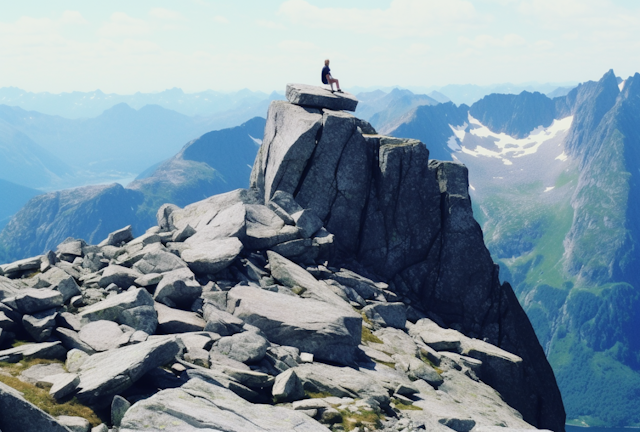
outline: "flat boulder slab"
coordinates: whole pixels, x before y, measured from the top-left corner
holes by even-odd
[[[10,277],[14,275],[18,275],[23,272],[36,270],[39,269],[42,261],[42,256],[35,256],[37,257],[32,257],[13,262],[8,264],[0,265],[0,274],[6,275]]]
[[[200,430],[246,432],[272,432],[279,431],[302,432],[329,432],[329,429],[304,414],[289,409],[262,404],[251,404],[229,390],[194,377],[180,388],[164,390],[149,398],[136,403],[127,412],[121,422],[120,432],[146,431],[150,432],[160,430],[171,432],[194,430]]]
[[[182,209],[176,207],[170,214],[171,223],[175,229],[179,230],[189,225],[193,227],[196,231],[195,237],[199,237],[201,232],[209,225],[215,225],[223,221],[217,219],[224,211],[232,207],[238,205],[237,209],[241,210],[239,215],[229,218],[239,223],[240,231],[244,223],[243,204],[252,203],[258,203],[259,201],[256,190],[246,189],[236,189],[236,190],[213,196],[201,201],[188,205]],[[198,242],[202,240],[202,238],[193,240],[190,236],[184,243]],[[222,235],[222,237],[227,237],[230,235]]]
[[[174,270],[187,267],[186,263],[181,259],[175,255],[169,252],[161,250],[157,250],[145,254],[141,260],[134,264],[134,268],[144,274],[157,273],[165,273]]]
[[[303,352],[312,353],[317,359],[335,362],[341,364],[354,364],[356,348],[360,343],[362,324],[362,317],[351,310],[337,308],[324,302],[296,297],[246,286],[236,286],[228,292],[229,311],[247,323],[260,328],[270,341],[278,344],[296,347]]]
[[[92,355],[83,362],[78,372],[80,379],[77,396],[80,401],[88,405],[102,407],[109,405],[113,396],[122,392],[132,385],[145,374],[151,370],[171,362],[179,352],[180,348],[174,337],[166,336],[151,338],[144,342],[105,352]]]
[[[63,346],[61,342],[57,341],[55,342],[47,342],[21,345],[17,347],[1,351],[0,352],[0,362],[16,363],[24,358],[30,358],[28,357],[47,359],[64,359],[66,355],[67,351]]]
[[[153,306],[140,306],[128,309],[123,311],[119,319],[119,323],[127,325],[138,331],[141,331],[149,335],[154,334],[157,328],[158,324],[157,312]]]
[[[109,266],[104,270],[103,274],[98,283],[99,283],[100,287],[105,288],[113,283],[123,289],[127,289],[134,284],[136,279],[144,275],[136,270],[114,264]]]
[[[461,353],[462,340],[467,338],[463,334],[455,330],[442,328],[432,321],[426,318],[420,320],[410,329],[409,333],[414,337],[418,337],[426,344],[437,351],[448,351],[457,353]]]
[[[99,320],[86,324],[79,332],[79,338],[97,352],[102,352],[118,348],[128,342],[128,337],[125,338],[125,335],[118,324],[112,321],[103,320]]]
[[[26,400],[22,393],[0,382],[0,417],[0,430],[7,431],[34,432],[70,432],[67,428],[58,423],[55,419]]]
[[[366,399],[371,398],[375,400],[380,404],[384,406],[388,405],[389,401],[389,393],[387,389],[368,374],[349,367],[339,367],[318,363],[300,365],[292,369],[296,374],[302,383],[306,391],[318,393],[325,392],[337,397],[346,397]]]
[[[140,288],[119,294],[94,304],[82,310],[78,316],[82,321],[87,322],[102,320],[119,321],[121,314],[125,310],[141,306],[153,306],[154,302],[153,298],[146,289]]]
[[[338,110],[355,111],[358,103],[358,101],[355,96],[349,93],[332,92],[321,87],[302,84],[287,84],[286,89],[286,96],[288,101],[293,104],[318,108],[324,108],[334,110]]]
[[[4,300],[5,298],[9,298],[14,297],[18,293],[19,289],[12,280],[4,276],[0,275],[0,301]]]
[[[206,322],[197,313],[172,308],[160,303],[155,303],[155,307],[158,319],[158,328],[161,332],[166,334],[183,333],[198,331],[202,331],[206,327]]]
[[[229,238],[209,241],[204,243],[199,243],[192,245],[181,254],[182,258],[194,273],[203,274],[214,274],[228,267],[238,256],[243,248],[243,243],[237,238],[231,237]]]
[[[299,232],[296,228],[289,226],[285,226],[284,220],[272,210],[266,206],[262,205],[246,205],[246,222],[247,224],[246,235],[243,240],[249,248],[262,250],[270,247],[276,244],[292,240],[300,236]]]
[[[3,300],[5,303],[24,314],[31,314],[53,308],[58,307],[63,305],[64,300],[63,296],[60,292],[48,289],[39,289],[27,288],[19,291],[15,297]]]
[[[48,339],[56,325],[56,317],[58,313],[56,309],[49,309],[49,310],[38,312],[33,315],[24,315],[22,321],[23,327],[36,342],[42,342]]]

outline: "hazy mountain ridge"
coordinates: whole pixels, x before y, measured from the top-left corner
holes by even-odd
[[[253,105],[274,96],[261,92],[254,92],[246,89],[235,92],[226,93],[209,90],[195,93],[186,93],[180,88],[169,89],[155,93],[144,93],[138,92],[132,95],[106,94],[99,90],[91,92],[70,92],[55,94],[44,92],[30,92],[14,87],[0,88],[0,104],[20,107],[28,111],[36,111],[50,115],[57,115],[71,119],[96,117],[106,110],[120,103],[125,103],[135,109],[139,109],[147,105],[158,105],[164,108],[189,116],[210,116],[214,114],[243,108],[248,105]]]
[[[39,254],[55,246],[68,237],[81,238],[93,241],[124,225],[132,224],[135,233],[142,232],[154,223],[156,210],[162,204],[168,202],[184,206],[212,195],[248,186],[251,167],[257,153],[265,122],[264,118],[255,118],[238,127],[207,133],[187,143],[177,155],[161,164],[147,177],[133,182],[125,188],[118,184],[90,186],[54,192],[34,197],[14,216],[4,230],[0,232],[0,260],[5,262]]]

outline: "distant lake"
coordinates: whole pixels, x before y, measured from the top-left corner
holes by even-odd
[[[587,428],[574,426],[566,425],[566,432],[640,432],[640,429],[636,428],[609,428],[591,427]]]

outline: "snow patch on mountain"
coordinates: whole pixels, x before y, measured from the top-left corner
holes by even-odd
[[[536,153],[542,145],[558,138],[570,128],[573,120],[573,115],[555,121],[547,128],[540,126],[533,130],[527,137],[520,139],[512,137],[504,133],[494,133],[473,116],[469,115],[469,122],[461,126],[450,125],[453,134],[449,139],[447,144],[452,149],[476,157],[482,156],[500,159],[506,165],[513,165],[512,159]],[[567,156],[564,152],[556,158],[564,162]]]

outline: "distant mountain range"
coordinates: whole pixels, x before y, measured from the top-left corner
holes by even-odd
[[[0,179],[0,207],[0,230],[7,224],[12,216],[27,202],[33,197],[41,193],[40,191],[30,188],[22,186]]]
[[[183,206],[215,194],[235,189],[248,187],[251,168],[261,141],[265,123],[265,118],[255,118],[234,128],[207,133],[185,145],[177,155],[149,170],[144,177],[133,182],[127,187],[116,184],[88,186],[40,195],[33,198],[17,213],[0,233],[0,262],[6,262],[38,254],[55,247],[68,237],[81,238],[91,242],[99,242],[111,232],[131,223],[137,236],[156,223],[156,210],[164,203],[172,203]]]
[[[246,89],[235,92],[225,93],[210,90],[196,93],[185,93],[180,88],[175,88],[156,93],[136,93],[132,95],[106,94],[99,90],[91,92],[74,92],[54,94],[46,92],[33,93],[14,87],[2,87],[0,91],[0,104],[19,107],[29,111],[36,111],[44,114],[55,115],[71,119],[96,117],[113,106],[124,103],[137,110],[147,105],[156,105],[189,116],[201,116],[208,117],[225,112],[241,112],[250,107],[258,105],[265,100],[282,98],[282,94],[257,92]]]
[[[394,135],[419,139],[428,146],[430,157],[460,161],[467,166],[476,219],[481,223],[488,248],[501,268],[501,279],[511,282],[532,323],[556,373],[570,420],[583,425],[640,426],[640,274],[640,159],[640,74],[621,82],[610,70],[600,81],[581,84],[564,96],[551,98],[539,93],[522,92],[518,95],[491,94],[470,106],[447,104],[417,107],[405,116],[403,122],[390,132]]]

